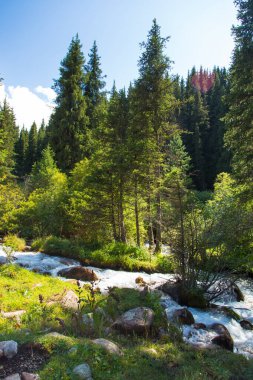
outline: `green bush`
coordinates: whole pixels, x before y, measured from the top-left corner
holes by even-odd
[[[15,251],[22,251],[25,249],[26,243],[24,239],[20,238],[17,235],[11,234],[7,235],[3,238],[4,245],[5,245],[12,248]]]
[[[76,239],[74,240],[70,240],[53,236],[47,236],[49,237],[38,238],[33,241],[32,246],[33,250],[45,252],[50,255],[57,255],[76,259],[85,265],[92,265],[104,268],[119,269],[130,271],[144,271],[149,273],[158,272],[168,273],[174,270],[173,262],[170,257],[159,255],[150,255],[146,249],[128,245],[123,243],[111,243],[101,247],[97,244],[88,244]]]

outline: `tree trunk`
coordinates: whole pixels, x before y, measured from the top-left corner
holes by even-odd
[[[161,166],[159,161],[160,159],[160,143],[159,134],[157,130],[156,132],[157,151],[159,155],[157,159],[156,170],[156,177],[158,189],[157,188],[156,203],[156,242],[155,253],[160,253],[162,248],[162,216],[161,195],[161,188],[160,190],[161,184]]]
[[[136,233],[136,240],[137,246],[141,247],[140,246],[140,232],[139,219],[139,215],[138,198],[138,180],[136,175],[135,178],[134,186],[135,202],[135,215]]]
[[[153,249],[152,248],[154,244],[153,223],[152,225],[151,203],[151,191],[150,184],[149,182],[148,191],[148,198],[147,202],[148,216],[148,235],[149,249]]]
[[[114,193],[113,190],[113,181],[111,176],[111,207],[111,211],[110,209],[111,217],[111,222],[112,226],[113,234],[114,241],[118,241],[118,237],[116,228],[115,213]]]
[[[127,243],[126,235],[126,231],[124,222],[124,218],[123,201],[123,181],[121,177],[119,187],[119,222],[120,234],[120,238],[121,242],[126,243]]]

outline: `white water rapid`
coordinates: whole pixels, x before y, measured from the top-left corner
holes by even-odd
[[[193,308],[189,308],[193,315],[196,323],[204,323],[207,327],[214,323],[220,323],[226,326],[234,341],[234,352],[253,358],[253,330],[246,330],[241,327],[240,323],[226,315],[218,309],[202,310]],[[173,279],[174,275],[170,274],[161,274],[157,273],[149,275],[145,273],[135,272],[118,271],[107,269],[101,269],[93,267],[89,267],[97,274],[100,280],[98,285],[102,292],[106,292],[108,288],[114,286],[119,287],[140,288],[134,281],[140,275],[151,288],[155,288],[170,279]],[[80,265],[78,261],[66,258],[51,256],[42,253],[26,252],[15,252],[14,255],[16,264],[31,270],[56,276],[61,269],[70,267]],[[242,320],[246,320],[253,323],[253,280],[241,280],[236,283],[241,290],[244,296],[244,301],[236,302],[227,298],[216,303],[227,306],[239,314]],[[193,326],[188,326],[184,325],[182,328],[185,341],[191,344],[204,347],[211,346],[211,339],[218,335],[214,331],[206,329],[197,329]],[[177,309],[183,308],[178,304],[169,296],[164,294],[161,298],[161,302],[165,309],[168,319],[172,318],[173,312]],[[0,262],[4,261],[6,255],[1,245],[0,248]]]

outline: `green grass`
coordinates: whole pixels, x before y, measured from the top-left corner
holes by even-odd
[[[218,350],[210,352],[206,351],[199,351],[183,345],[178,346],[171,342],[166,344],[138,338],[128,339],[118,339],[114,337],[114,342],[118,343],[123,349],[124,355],[120,357],[109,354],[95,346],[90,341],[84,340],[74,340],[61,343],[63,349],[59,349],[55,340],[53,341],[55,353],[50,361],[40,373],[41,380],[72,380],[77,379],[72,373],[74,367],[82,363],[88,363],[91,368],[94,380],[137,380],[141,379],[154,380],[167,380],[171,379],[180,380],[186,380],[190,379],[194,380],[217,379],[222,380],[237,379],[252,380],[253,362],[236,355]],[[68,349],[72,346],[77,346],[77,351],[73,353],[68,353]],[[48,341],[43,344],[49,344]]]
[[[174,272],[174,265],[170,257],[159,255],[152,255],[145,249],[127,245],[122,243],[111,243],[101,247],[97,245],[86,245],[79,241],[73,241],[56,237],[50,236],[48,237],[35,239],[32,244],[32,249],[44,252],[50,255],[57,255],[77,259],[85,265],[91,265],[104,268],[119,269],[130,271],[144,271],[148,273],[161,272],[163,273]]]
[[[4,236],[3,241],[4,245],[11,247],[14,251],[22,251],[25,249],[26,243],[24,239],[20,238],[16,235],[12,234],[7,234],[9,235]]]
[[[80,335],[78,330],[71,328],[71,317],[74,313],[63,308],[58,304],[47,306],[46,300],[69,289],[76,289],[75,285],[46,276],[40,275],[14,265],[9,264],[0,267],[0,289],[1,311],[12,311],[24,308],[27,312],[19,323],[0,317],[0,341],[14,339],[20,344],[27,342],[39,342],[50,354],[48,361],[39,372],[41,380],[78,380],[73,374],[74,367],[82,363],[89,363],[94,380],[137,380],[141,379],[152,380],[186,380],[190,379],[194,380],[213,379],[222,380],[241,379],[248,380],[252,379],[253,367],[253,360],[248,360],[241,356],[220,349],[214,350],[199,350],[184,344],[172,330],[166,341],[158,340],[156,336],[144,338],[133,336],[125,336],[111,332],[107,338],[119,345],[123,352],[124,356],[116,356],[108,353],[101,348],[93,344],[88,335]],[[157,325],[164,325],[164,315],[157,296],[153,294],[141,295],[138,291],[131,289],[118,289],[114,288],[107,298],[97,295],[96,301],[109,314],[114,317],[131,308],[142,305],[152,307],[155,312],[155,320]],[[48,328],[66,336],[53,337],[45,333]],[[66,324],[66,328],[60,328],[55,320],[56,316],[63,319]],[[104,337],[102,332],[97,329],[93,337]],[[85,288],[82,292],[82,297],[87,300],[88,292]],[[89,303],[85,302],[84,311],[89,311]],[[69,352],[71,347],[76,347],[77,351]],[[43,295],[43,302],[39,302],[39,295]]]

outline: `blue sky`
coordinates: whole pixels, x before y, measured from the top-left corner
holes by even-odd
[[[28,126],[36,110],[44,103],[44,111],[40,108],[36,121],[41,119],[44,112],[47,120],[52,109],[51,104],[54,94],[49,90],[53,83],[53,78],[58,78],[58,73],[60,62],[65,56],[72,37],[78,33],[83,46],[83,50],[86,58],[94,40],[97,42],[101,59],[103,72],[107,75],[107,86],[110,90],[114,79],[118,88],[128,86],[129,82],[138,76],[137,62],[141,52],[139,43],[145,40],[152,23],[152,19],[156,17],[163,36],[171,36],[167,49],[167,54],[174,62],[172,72],[185,76],[187,72],[193,65],[211,68],[215,65],[220,66],[229,66],[233,44],[233,39],[231,35],[231,26],[236,23],[236,10],[232,0],[70,0],[0,0],[1,17],[0,30],[0,74],[4,79],[4,86],[1,86],[0,97],[7,96],[17,115],[18,123]],[[27,117],[22,119],[22,112]],[[27,106],[23,105],[27,98]]]

